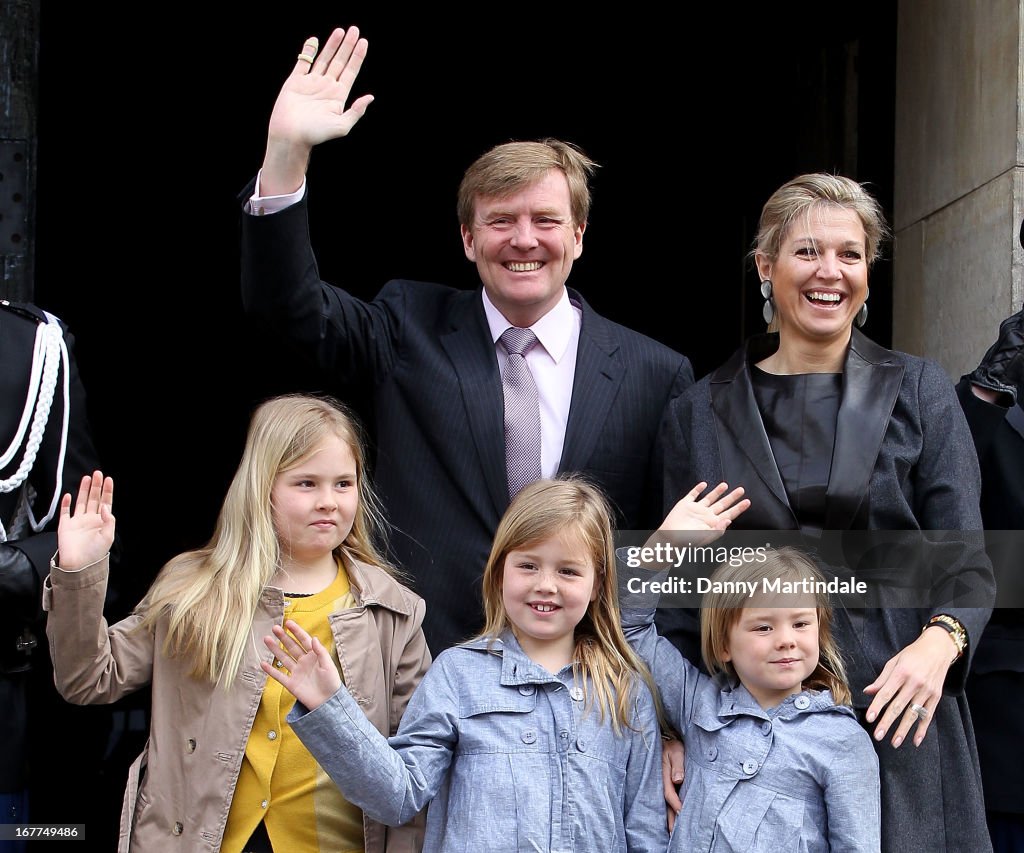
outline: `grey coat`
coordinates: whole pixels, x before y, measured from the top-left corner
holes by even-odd
[[[963,623],[972,639],[980,637],[995,597],[992,570],[979,539],[965,532],[981,530],[979,470],[971,436],[950,380],[936,363],[879,347],[854,329],[844,365],[844,380],[826,502],[827,530],[945,530],[947,573],[933,588],[934,608],[926,601],[914,609],[836,610],[835,632],[845,658],[855,705],[863,711],[871,699],[862,692],[894,654],[915,640],[933,612],[950,612]],[[752,506],[732,525],[735,530],[797,530],[801,526],[789,503],[754,396],[749,367],[772,353],[778,346],[777,334],[754,338],[723,365],[671,403],[660,434],[666,461],[665,511],[700,480],[745,487]],[[963,689],[973,644],[968,654],[951,669],[929,733],[921,747],[877,745],[881,773],[883,850],[989,850],[974,737]],[[675,610],[659,614],[661,629],[694,660],[695,623],[692,614]],[[970,607],[949,606],[953,586],[970,591]]]

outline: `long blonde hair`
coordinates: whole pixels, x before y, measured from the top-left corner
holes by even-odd
[[[352,529],[336,553],[392,571],[378,548],[385,530],[382,515],[365,473],[365,461],[359,425],[341,402],[328,397],[285,395],[262,403],[253,414],[242,459],[227,492],[211,539],[205,547],[178,555],[165,565],[137,610],[144,615],[139,627],[154,631],[158,620],[167,617],[168,629],[163,654],[192,662],[191,676],[228,685],[238,674],[250,636],[250,627],[263,590],[282,565],[281,552],[273,521],[271,491],[277,475],[301,463],[327,436],[336,436],[350,448],[356,464],[358,502]]]
[[[657,703],[659,694],[647,669],[624,638],[620,622],[615,558],[610,506],[599,489],[574,474],[551,480],[539,480],[523,488],[510,505],[498,527],[483,576],[482,591],[486,625],[479,636],[494,639],[511,627],[502,601],[502,585],[505,562],[509,553],[561,535],[578,537],[594,566],[596,596],[575,629],[574,670],[584,683],[587,707],[596,700],[601,720],[609,712],[616,733],[624,726],[631,729],[631,711],[638,674],[646,683]]]
[[[810,558],[795,548],[766,549],[767,558],[763,563],[754,557],[720,565],[712,575],[711,582],[724,582],[725,586],[715,587],[703,596],[700,616],[702,657],[711,676],[721,672],[732,678],[737,678],[733,664],[723,659],[727,652],[729,632],[740,619],[743,608],[751,604],[745,585],[751,582],[798,581],[804,578],[823,583],[825,579]],[[852,699],[842,658],[831,631],[832,612],[827,594],[816,590],[814,594],[819,636],[819,659],[817,667],[803,682],[804,687],[818,690],[829,689],[836,704],[851,705]]]

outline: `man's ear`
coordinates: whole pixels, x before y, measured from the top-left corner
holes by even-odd
[[[583,248],[583,236],[587,226],[587,222],[585,221],[576,226],[574,233],[574,246],[573,259],[576,260],[581,256]]]
[[[471,229],[465,225],[460,225],[460,231],[463,243],[464,251],[467,258],[474,263],[476,262],[475,247],[473,234]]]

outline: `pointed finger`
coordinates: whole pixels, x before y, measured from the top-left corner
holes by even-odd
[[[921,715],[914,735],[914,743],[915,747],[919,747],[925,737],[939,700],[936,698],[925,703],[925,708],[927,712],[925,715]]]
[[[721,482],[708,492],[699,502],[704,505],[709,507],[714,503],[718,501],[728,488],[728,484],[724,482]]]
[[[290,619],[285,621],[284,626],[287,630],[297,641],[301,646],[304,652],[312,649],[312,645],[313,639],[309,633],[293,620]]]
[[[701,481],[694,486],[681,500],[695,502],[700,495],[707,487],[707,482]]]
[[[749,499],[743,499],[721,514],[723,516],[728,519],[730,523],[738,517],[750,507],[751,503]]]
[[[290,633],[280,626],[275,625],[272,630],[274,635],[277,639],[279,644],[275,654],[282,659],[286,656],[294,661],[297,660],[305,654],[306,650],[300,644]]]
[[[105,477],[103,481],[102,490],[100,500],[101,514],[104,509],[109,514],[112,510],[114,482],[112,477]]]
[[[743,487],[738,487],[727,494],[724,495],[712,504],[711,508],[718,512],[724,512],[743,497],[744,491]]]
[[[327,76],[344,83],[343,77],[348,73],[350,64],[355,63],[355,66],[348,78],[349,85],[353,82],[365,55],[366,39],[359,39],[359,29],[353,25],[347,31],[337,50],[331,58],[325,72]],[[356,58],[356,53],[360,50],[361,45],[361,55]]]
[[[91,514],[98,514],[103,485],[103,477],[102,472],[97,470],[93,472],[91,479],[87,505],[87,512]]]
[[[90,475],[85,475],[80,482],[79,491],[75,503],[74,514],[77,515],[86,512],[92,480]]]
[[[332,31],[314,64],[312,70],[314,74],[326,75],[328,68],[343,42],[347,34],[343,28],[337,28]]]
[[[269,663],[265,661],[260,661],[260,667],[267,675],[277,681],[287,689],[288,681],[291,679],[289,675],[277,669]]]
[[[294,663],[294,659],[286,660],[286,653],[275,636],[265,635],[263,638],[264,644],[274,656],[273,667],[278,672],[283,665]]]

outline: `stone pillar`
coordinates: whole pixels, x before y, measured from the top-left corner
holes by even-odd
[[[38,44],[39,40],[39,0],[4,0],[0,5],[0,138],[0,298],[18,301],[32,301],[34,288],[33,272],[35,217],[35,172]]]
[[[1024,0],[915,0],[899,3],[895,150],[893,348],[937,359],[954,379],[975,366],[996,335],[1000,320],[1019,309],[1024,298],[1023,254],[1020,239],[1024,205],[1024,65],[1022,54]]]

